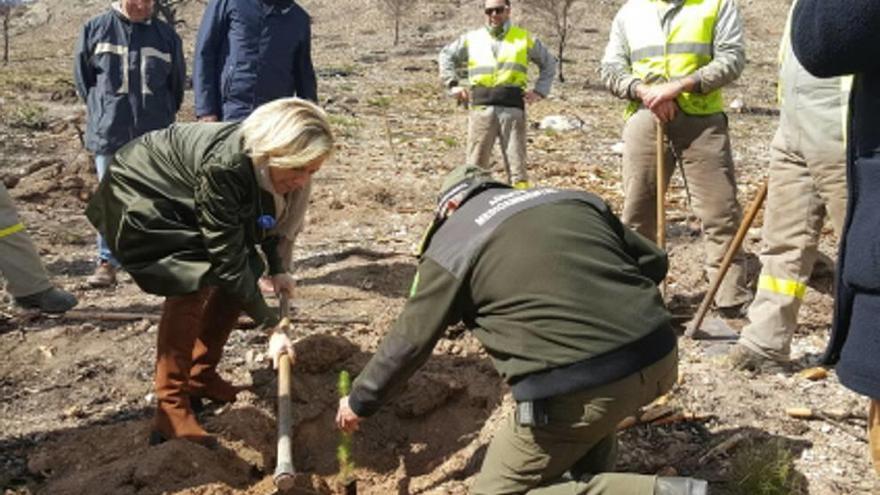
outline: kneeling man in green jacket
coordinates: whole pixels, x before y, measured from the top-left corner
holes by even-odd
[[[532,490],[550,493],[667,494],[705,494],[705,482],[686,478],[665,478],[611,472],[616,456],[616,424],[672,387],[677,377],[677,341],[657,285],[667,275],[667,256],[657,246],[623,225],[600,198],[585,192],[544,188],[517,190],[488,179],[477,167],[459,167],[446,178],[433,223],[426,238],[410,297],[392,330],[355,381],[350,396],[341,399],[336,421],[341,430],[353,431],[429,358],[433,348],[448,326],[463,321],[487,350],[500,374],[510,384],[517,406],[493,439],[471,492],[478,494],[523,493]],[[567,471],[572,479],[561,478]]]

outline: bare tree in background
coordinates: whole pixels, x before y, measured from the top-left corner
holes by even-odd
[[[27,0],[0,0],[0,18],[2,18],[3,32],[3,64],[8,65],[9,45],[9,41],[10,35],[9,30],[11,17],[14,9],[25,5],[30,2]]]
[[[8,62],[9,40],[9,23],[11,12],[11,6],[4,4],[0,4],[0,16],[2,16],[4,49],[3,47],[3,63],[5,66]]]
[[[178,8],[192,0],[155,0],[155,10],[175,31],[178,25],[185,24],[185,21],[177,18]]]
[[[402,19],[411,9],[415,8],[417,4],[416,0],[376,0],[377,6],[394,24],[394,34],[393,45],[396,46],[399,41],[399,37],[400,23]]]
[[[563,65],[565,49],[573,31],[573,26],[579,22],[584,12],[584,8],[578,4],[585,3],[581,0],[521,0],[526,12],[538,19],[548,29],[552,30],[557,40],[558,75],[560,82],[565,82]]]

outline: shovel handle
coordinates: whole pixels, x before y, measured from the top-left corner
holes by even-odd
[[[665,200],[666,186],[665,181],[667,165],[666,131],[665,124],[657,120],[656,125],[656,194],[656,243],[662,250],[666,251],[666,219]],[[667,293],[666,278],[663,279],[660,289],[661,295],[664,299]]]
[[[666,238],[666,228],[665,195],[666,187],[665,183],[666,165],[666,140],[665,124],[657,120],[656,125],[656,188],[656,243],[660,248],[665,250]]]
[[[283,492],[293,487],[296,473],[292,458],[292,440],[291,436],[292,424],[291,379],[291,362],[289,356],[285,353],[280,356],[278,372],[278,398],[276,467],[273,478],[273,482],[278,490]],[[289,305],[288,296],[282,292],[279,299],[279,311],[282,319],[287,319]]]
[[[716,273],[709,290],[705,295],[694,319],[692,324],[685,329],[685,336],[692,338],[699,329],[711,303],[720,286],[721,282],[725,276],[735,254],[739,249],[753,221],[761,207],[767,194],[768,184],[767,180],[765,180],[749,207],[732,242],[730,243],[720,266]]]
[[[293,485],[295,480],[295,470],[292,460],[292,441],[291,437],[292,415],[292,407],[290,398],[291,382],[290,384],[291,368],[290,358],[285,354],[279,360],[278,385],[278,417],[277,462],[273,480],[276,487],[281,491],[289,490]]]

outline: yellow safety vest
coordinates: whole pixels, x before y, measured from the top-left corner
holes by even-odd
[[[493,53],[492,46],[495,41],[486,28],[477,29],[468,33],[466,41],[468,52],[468,75],[471,86],[488,87],[512,86],[526,89],[527,83],[528,53],[535,43],[528,31],[516,26],[511,26],[501,41],[497,56]]]
[[[722,0],[685,0],[681,9],[674,17],[668,36],[664,32],[658,18],[658,5],[662,0],[638,0],[630,12],[635,15],[625,22],[625,33],[630,49],[630,57],[633,75],[649,83],[672,80],[685,77],[713,60],[713,37],[715,24]],[[722,92],[718,89],[706,94],[685,92],[678,96],[677,101],[680,107],[685,113],[693,115],[706,115],[723,112]],[[632,102],[626,114],[631,115],[638,107],[638,102]]]

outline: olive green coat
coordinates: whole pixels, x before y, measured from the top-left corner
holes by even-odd
[[[245,311],[259,324],[274,325],[278,319],[269,308],[256,284],[265,267],[255,249],[259,243],[268,261],[270,274],[282,272],[283,268],[276,247],[279,239],[257,224],[261,215],[276,216],[272,195],[260,188],[251,160],[243,153],[239,125],[235,123],[193,123],[176,125],[147,134],[133,141],[117,152],[86,212],[88,219],[105,237],[115,257],[143,290],[152,294],[172,296],[194,292],[207,285],[216,285],[241,298]]]

